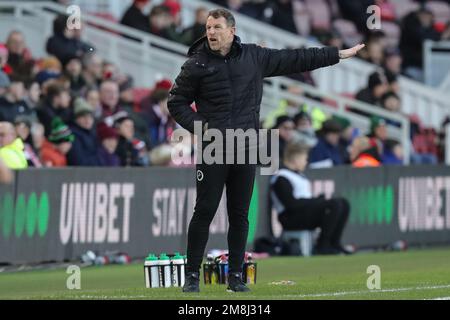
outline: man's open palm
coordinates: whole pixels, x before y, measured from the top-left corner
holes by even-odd
[[[358,51],[365,47],[365,44],[359,44],[351,48],[339,51],[339,55],[340,59],[346,59],[352,57],[356,55]]]

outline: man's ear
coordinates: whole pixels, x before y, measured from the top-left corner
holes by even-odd
[[[232,27],[231,30],[232,35],[234,36],[236,32],[236,27]]]

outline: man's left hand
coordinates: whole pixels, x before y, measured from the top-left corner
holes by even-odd
[[[365,47],[365,44],[359,44],[349,49],[341,50],[339,51],[339,55],[340,59],[346,59],[352,57],[356,55],[358,51]]]

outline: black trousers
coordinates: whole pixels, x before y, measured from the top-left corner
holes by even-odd
[[[301,199],[302,204],[298,210],[292,211],[286,211],[279,216],[279,220],[285,230],[303,230],[301,229],[311,230],[320,227],[321,231],[317,244],[317,248],[338,247],[341,245],[341,237],[349,216],[350,208],[349,202],[343,198],[336,198],[327,200],[323,198],[314,198],[310,199]]]
[[[245,253],[245,249],[248,233],[248,210],[252,194],[256,169],[256,165],[252,164],[212,164],[208,165],[203,163],[196,166],[197,181],[196,185],[197,191],[196,203],[193,215],[188,228],[187,259],[186,272],[198,272],[200,268],[208,238],[210,225],[215,215],[224,190],[224,186],[226,186],[227,207],[229,224],[228,236],[229,262],[229,268],[230,272],[242,272],[242,267]]]

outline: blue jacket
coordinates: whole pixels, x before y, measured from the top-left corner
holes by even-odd
[[[99,147],[96,135],[94,130],[87,130],[82,128],[75,124],[70,127],[75,137],[72,147],[67,156],[68,164],[72,166],[101,166],[102,164],[100,158],[98,154]]]
[[[339,165],[343,164],[343,160],[338,146],[334,146],[325,141],[323,137],[319,137],[318,141],[315,147],[310,150],[309,157],[309,163],[313,163],[323,161],[329,159],[333,162],[333,165]]]

